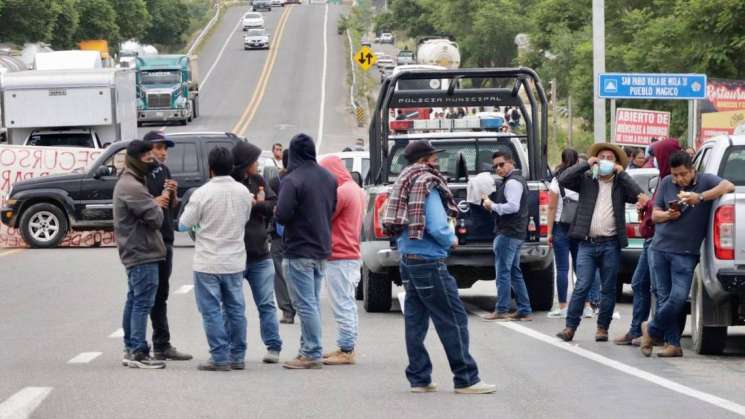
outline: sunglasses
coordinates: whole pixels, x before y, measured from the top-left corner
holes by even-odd
[[[493,167],[494,169],[503,168],[506,163],[507,162],[502,162],[500,163],[494,164]]]

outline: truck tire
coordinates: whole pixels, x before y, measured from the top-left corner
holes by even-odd
[[[199,114],[199,96],[195,96],[193,102],[192,107],[192,111],[193,117],[194,119],[198,118]]]
[[[37,203],[25,210],[20,220],[20,228],[21,234],[25,242],[32,248],[54,248],[63,240],[67,233],[69,228],[67,216],[63,210],[56,205],[49,203]]]
[[[532,308],[533,311],[547,311],[551,309],[553,305],[554,295],[554,285],[555,281],[554,274],[554,262],[552,261],[546,268],[537,270],[524,270],[524,277]]]
[[[360,280],[357,285],[355,292],[355,299],[359,301],[363,301],[364,299],[363,281],[361,279],[363,274],[362,272],[363,268],[361,268],[360,271]]]
[[[392,284],[387,274],[382,274],[371,272],[368,268],[363,266],[362,271],[363,295],[363,305],[365,310],[371,313],[382,312],[386,312],[390,311],[392,302]]]
[[[691,327],[691,331],[694,350],[700,354],[707,354],[714,355],[721,354],[726,346],[727,336],[727,326],[722,326],[709,327],[704,325],[704,311],[708,309],[714,309],[715,302],[709,296],[702,282],[697,273],[693,277],[693,289],[691,295],[691,318],[692,322]]]

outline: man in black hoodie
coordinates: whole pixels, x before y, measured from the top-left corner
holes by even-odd
[[[252,292],[253,299],[257,307],[260,321],[260,329],[262,340],[267,348],[267,353],[263,359],[263,363],[278,363],[282,345],[282,341],[279,335],[279,327],[274,292],[274,278],[275,272],[269,249],[269,229],[276,203],[276,196],[272,189],[266,186],[264,178],[258,173],[258,158],[261,153],[261,149],[250,143],[242,142],[233,147],[234,165],[233,178],[247,187],[253,196],[254,202],[250,219],[246,225],[244,239],[247,257],[246,268],[244,274]]]
[[[283,364],[286,369],[317,369],[322,367],[321,323],[319,299],[321,280],[325,274],[326,259],[331,255],[331,220],[335,210],[337,185],[335,177],[317,164],[315,145],[312,138],[304,134],[297,134],[290,143],[288,174],[282,178],[276,214],[277,221],[284,226],[284,258],[283,265],[293,302],[301,321],[301,344],[298,357]]]

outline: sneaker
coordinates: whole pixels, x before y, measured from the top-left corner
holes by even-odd
[[[426,386],[423,386],[411,387],[410,391],[413,393],[423,393],[436,392],[438,388],[436,383],[431,383]]]
[[[506,312],[502,313],[493,312],[486,315],[482,317],[482,320],[487,321],[510,321],[511,319],[510,315]]]
[[[294,324],[294,315],[290,315],[289,313],[283,313],[283,315],[279,322],[283,324]]]
[[[355,352],[353,351],[351,352],[337,351],[337,353],[333,355],[328,357],[324,357],[323,362],[326,365],[350,365],[355,364]]]
[[[233,370],[244,370],[245,368],[245,362],[243,361],[237,361],[235,362],[231,362],[230,364],[230,368]]]
[[[130,359],[128,361],[128,367],[132,368],[147,369],[162,369],[166,367],[166,363],[158,360],[154,360],[150,357],[148,353],[144,352],[139,352],[130,355]]]
[[[301,355],[298,355],[295,359],[288,361],[283,364],[283,367],[287,369],[321,369],[323,364],[317,360],[312,360]]]
[[[263,357],[262,362],[268,364],[277,364],[279,361],[280,352],[278,351],[272,350],[268,350],[265,356]]]
[[[484,383],[483,381],[479,381],[479,382],[471,386],[463,388],[456,388],[455,391],[456,394],[487,394],[496,392],[497,388],[496,385]]]
[[[567,308],[563,308],[563,309],[559,308],[552,311],[547,314],[548,319],[549,318],[556,319],[565,319],[567,316]]]
[[[590,306],[585,306],[584,310],[583,311],[583,317],[586,318],[591,318],[593,317],[595,313],[594,309]]]
[[[323,359],[325,359],[330,358],[335,356],[342,352],[340,351],[342,350],[338,350],[336,351],[327,353],[322,355]]]
[[[175,348],[175,347],[171,346],[166,349],[162,351],[153,351],[153,358],[156,360],[166,360],[183,361],[187,361],[193,359],[193,356],[189,354],[180,352]]]
[[[211,359],[207,361],[199,364],[197,369],[201,371],[231,371],[232,366],[230,363],[222,364],[216,364]]]
[[[531,314],[527,314],[516,312],[517,313],[510,314],[509,317],[510,321],[532,321],[533,319]]]
[[[132,355],[128,348],[123,351],[122,364],[122,366],[127,367],[129,366],[129,363],[132,359]]]

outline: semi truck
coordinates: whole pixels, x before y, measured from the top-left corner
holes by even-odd
[[[77,69],[73,70],[36,70],[7,73],[0,78],[0,103],[2,107],[2,125],[7,128],[8,144],[21,144],[70,146],[74,145],[98,148],[112,142],[137,138],[135,107],[135,75],[133,70],[111,69]]]
[[[136,57],[137,89],[137,126],[150,122],[166,123],[175,121],[185,125],[198,116],[199,110],[198,69],[196,56],[188,55],[154,55]]]
[[[448,69],[456,69],[460,67],[461,59],[458,44],[446,38],[434,37],[426,37],[419,40],[417,47],[416,62],[423,65],[434,65],[444,67]]]

